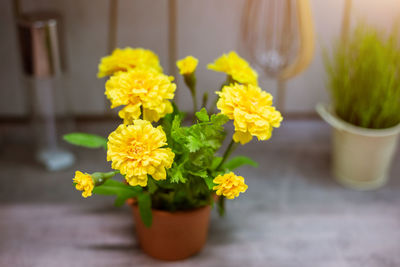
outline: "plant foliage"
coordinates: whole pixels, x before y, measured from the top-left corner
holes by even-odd
[[[157,55],[151,51],[139,48],[116,49],[111,55],[102,59],[99,65],[99,77],[110,75],[110,79],[106,83],[106,95],[111,102],[111,108],[123,106],[118,115],[124,120],[107,139],[96,135],[83,133],[72,133],[64,136],[64,140],[71,144],[88,148],[105,148],[107,152],[107,160],[111,162],[112,171],[88,173],[77,171],[73,180],[77,190],[82,191],[82,197],[89,197],[93,194],[104,195],[116,195],[115,205],[120,206],[127,202],[137,204],[144,225],[152,226],[152,209],[164,210],[170,212],[190,210],[214,203],[216,194],[219,213],[224,215],[225,199],[233,199],[248,189],[243,177],[229,172],[244,165],[258,166],[248,157],[240,156],[229,158],[238,143],[245,144],[255,136],[260,140],[266,140],[270,135],[273,128],[278,128],[283,117],[272,105],[272,97],[257,86],[257,74],[248,63],[233,51],[223,55],[207,67],[213,70],[225,73],[227,87],[218,93],[221,105],[219,103],[220,114],[209,113],[206,109],[208,94],[204,94],[201,109],[197,110],[196,81],[195,72],[198,60],[191,55],[178,61],[178,67],[191,94],[193,102],[193,123],[186,126],[185,114],[179,110],[172,100],[177,85],[172,82],[174,78],[162,73]],[[234,121],[235,132],[222,155],[218,155],[227,134],[224,128],[230,117]],[[125,178],[124,183],[113,179],[118,174]]]
[[[78,146],[80,146],[88,148],[100,148],[102,147],[106,149],[107,147],[107,139],[103,137],[97,135],[84,133],[71,133],[63,136],[63,139],[69,143]]]
[[[125,202],[127,199],[134,198],[138,197],[142,192],[143,191],[141,187],[139,186],[132,187],[124,183],[110,179],[105,181],[102,185],[97,186],[93,189],[93,193],[95,194],[104,195],[116,195],[117,197],[115,201],[115,205],[118,206],[122,206]]]
[[[353,34],[347,42],[337,42],[335,46],[331,58],[325,53],[325,64],[328,75],[328,84],[336,114],[342,119],[357,126],[376,129],[392,127],[400,123],[400,54],[399,41],[397,36],[394,32],[388,36],[377,30],[360,24],[355,30]]]
[[[162,124],[164,130],[166,134],[169,146],[175,154],[174,162],[167,175],[170,183],[163,181],[157,181],[149,177],[150,183],[156,185],[152,199],[153,207],[170,211],[191,209],[211,203],[212,192],[210,191],[213,185],[212,181],[217,172],[213,163],[216,152],[221,146],[226,134],[223,125],[229,120],[226,116],[221,114],[209,116],[205,108],[196,113],[198,120],[195,124],[188,126],[182,126],[183,115],[175,105],[173,113],[168,115],[163,119]]]

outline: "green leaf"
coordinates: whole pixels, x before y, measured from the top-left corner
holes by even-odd
[[[238,156],[236,157],[235,157],[230,160],[222,165],[222,169],[234,170],[235,169],[243,165],[250,165],[254,167],[258,167],[258,163],[249,158],[245,156]]]
[[[128,185],[124,183],[109,179],[101,185],[100,186],[96,186],[93,190],[93,194],[106,195],[116,195],[117,197],[115,203],[116,206],[122,206],[125,202],[127,199],[131,198],[136,197],[142,192],[142,188],[138,186],[133,187]]]
[[[178,183],[180,182],[185,183],[186,181],[186,180],[183,174],[184,167],[184,163],[186,162],[184,162],[179,165],[178,166],[175,162],[172,167],[172,168],[168,170],[169,175],[171,178],[171,183]]]
[[[150,227],[152,224],[152,219],[151,200],[150,195],[146,193],[145,193],[138,195],[138,202],[139,210],[141,217],[142,221],[146,227]]]
[[[187,139],[188,143],[186,145],[190,153],[195,152],[199,150],[202,146],[202,141],[193,136],[188,136]]]
[[[202,168],[207,167],[211,165],[214,153],[214,150],[208,147],[206,147],[194,153],[191,153],[189,156],[189,160],[190,164],[192,164],[198,167],[198,168]]]
[[[206,170],[202,170],[198,171],[189,170],[188,173],[192,175],[197,176],[204,178],[208,177],[208,174]]]
[[[174,140],[179,143],[184,143],[186,139],[186,133],[185,128],[182,128],[181,125],[182,118],[179,116],[175,116],[172,123],[171,130],[171,135]]]
[[[184,113],[180,112],[177,106],[172,101],[173,108],[173,112],[168,114],[161,120],[161,124],[163,129],[167,136],[168,142],[169,143],[171,142],[172,136],[171,138],[172,124],[175,119],[176,119],[179,123],[178,126],[180,125],[180,122],[179,121],[183,119],[184,117]],[[175,127],[177,126],[176,124]]]
[[[156,191],[158,187],[156,183],[154,182],[153,178],[150,178],[149,176],[147,185],[149,193],[152,194]]]
[[[121,207],[125,202],[126,204],[126,200],[132,198],[132,197],[127,195],[121,194],[117,196],[114,202],[114,205],[117,207]]]
[[[211,117],[211,122],[216,125],[220,126],[224,124],[229,121],[229,119],[226,115],[219,113],[221,114],[213,114]]]
[[[211,177],[205,177],[204,179],[207,185],[209,190],[213,190],[214,185],[215,185],[213,181],[213,178]]]
[[[201,121],[204,122],[208,122],[210,119],[208,114],[205,108],[203,107],[200,111],[195,113],[196,117]]]
[[[221,162],[223,158],[221,157],[214,157],[212,161],[211,168],[213,170],[214,170],[218,167]]]
[[[176,185],[170,182],[170,180],[162,180],[156,181],[158,180],[153,180],[153,181],[157,186],[158,187],[162,189],[158,192],[157,192],[158,194],[164,190],[164,189],[169,190],[173,189],[172,190],[176,188]],[[169,173],[168,171],[168,175],[170,175],[170,172]],[[167,170],[169,171],[171,169]]]
[[[71,133],[63,136],[63,139],[67,142],[71,144],[88,148],[98,148],[102,147],[106,149],[107,147],[107,139],[103,137],[96,135],[84,133]]]

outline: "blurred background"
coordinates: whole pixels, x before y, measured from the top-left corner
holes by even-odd
[[[188,55],[193,55],[199,59],[197,74],[199,98],[206,91],[212,97],[224,80],[225,75],[207,70],[206,66],[222,54],[234,50],[247,59],[258,70],[260,87],[275,96],[285,119],[281,128],[275,131],[271,142],[253,143],[238,151],[256,159],[261,164],[258,169],[242,168],[242,175],[248,177],[249,193],[229,204],[227,217],[220,219],[213,215],[209,244],[201,255],[178,266],[265,266],[267,260],[273,266],[400,266],[400,223],[400,182],[396,178],[400,175],[399,156],[395,158],[390,174],[392,178],[386,187],[372,192],[359,192],[344,188],[333,181],[330,171],[330,127],[316,116],[315,107],[318,102],[330,102],[322,56],[324,49],[331,49],[333,42],[354,26],[357,21],[366,21],[377,28],[388,30],[399,20],[400,4],[399,0],[310,0],[314,48],[310,61],[298,75],[277,83],[277,74],[255,60],[249,48],[245,21],[251,16],[247,12],[252,0],[34,0],[0,0],[0,85],[0,261],[0,266],[131,266],[152,266],[157,263],[142,255],[131,232],[132,223],[126,209],[114,209],[110,197],[82,199],[70,183],[75,170],[107,171],[110,164],[105,162],[105,152],[68,147],[64,162],[68,168],[55,172],[49,172],[35,160],[35,140],[31,121],[32,109],[39,108],[31,93],[43,85],[34,82],[24,74],[17,15],[32,12],[54,11],[58,13],[61,71],[53,85],[59,95],[53,104],[55,110],[68,114],[71,124],[66,128],[105,136],[118,125],[119,120],[104,95],[105,79],[97,79],[96,74],[100,58],[110,53],[114,47],[141,47],[152,50],[159,55],[164,72],[177,77],[176,101],[183,110],[190,112],[192,108],[191,96],[177,72],[175,61]],[[290,66],[300,45],[298,30],[294,24],[293,40],[285,64]],[[261,13],[257,19],[263,22],[267,15]],[[283,12],[288,11],[288,6],[281,6]]]
[[[119,0],[118,5],[118,14],[116,23],[116,47],[122,48],[127,46],[149,48],[157,53],[166,73],[175,74],[175,60],[190,54],[200,59],[198,71],[199,90],[213,93],[218,87],[223,79],[223,75],[206,70],[206,65],[222,54],[234,50],[244,55],[244,51],[240,50],[240,33],[242,16],[246,0],[199,1],[193,0],[176,0],[172,6],[170,1],[161,1]],[[20,7],[23,12],[50,10],[58,11],[62,15],[64,30],[65,63],[67,67],[62,86],[66,94],[71,100],[71,110],[75,116],[103,116],[109,112],[109,105],[103,96],[104,80],[96,79],[97,67],[100,58],[109,53],[108,48],[109,41],[110,0],[100,0],[95,3],[88,0],[79,1],[47,0],[26,1],[20,0]],[[345,0],[319,1],[311,0],[315,29],[316,48],[313,61],[306,71],[288,82],[285,109],[289,114],[306,115],[313,114],[316,103],[322,100],[328,100],[325,84],[321,50],[325,47],[329,48],[335,38],[340,36]],[[28,116],[28,102],[26,88],[23,84],[16,21],[13,11],[13,2],[4,0],[0,4],[1,20],[0,29],[3,37],[0,46],[0,79],[4,88],[0,91],[0,119],[19,119]],[[374,25],[387,29],[391,27],[400,11],[397,0],[353,0],[351,21],[365,20]],[[179,77],[177,86],[182,89],[177,91],[179,104],[187,110],[191,110],[190,92],[183,87],[182,81]],[[260,76],[260,83],[262,88],[276,95],[275,80]],[[169,15],[174,15],[175,29],[170,29]]]

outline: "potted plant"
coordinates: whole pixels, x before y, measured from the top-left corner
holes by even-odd
[[[195,116],[192,124],[184,125],[184,115],[173,102],[176,86],[173,82],[173,77],[163,74],[157,55],[148,50],[127,48],[122,50],[117,49],[109,56],[102,59],[99,68],[99,77],[110,76],[106,83],[105,93],[113,108],[120,107],[119,115],[124,121],[106,138],[84,133],[70,133],[63,138],[70,143],[90,148],[105,148],[107,152],[107,160],[111,162],[112,171],[87,173],[77,171],[73,180],[76,188],[82,192],[83,197],[88,197],[93,194],[108,195],[116,195],[116,205],[121,205],[127,202],[132,206],[138,239],[143,250],[150,256],[164,260],[176,260],[188,257],[199,251],[206,241],[211,206],[216,200],[219,213],[224,214],[224,199],[233,199],[248,189],[243,177],[235,175],[232,171],[244,164],[257,165],[252,159],[242,156],[229,158],[238,143],[245,144],[255,136],[260,140],[270,139],[273,128],[279,127],[282,118],[280,113],[272,105],[272,96],[257,86],[257,74],[251,68],[248,63],[233,52],[223,56],[215,61],[208,68],[226,73],[228,83],[217,93],[219,114],[208,114],[206,107],[206,95],[200,110],[197,109],[195,72],[198,62],[196,58],[190,56],[178,61],[177,65],[192,95]],[[223,126],[230,120],[234,120],[235,132],[221,158],[218,153],[227,134]],[[123,181],[118,181],[117,174],[123,177]]]
[[[335,46],[331,57],[325,55],[325,63],[328,76],[328,85],[333,103],[331,107],[319,104],[316,109],[323,118],[334,127],[333,140],[333,172],[337,180],[344,185],[355,189],[364,190],[379,188],[386,183],[390,166],[396,147],[400,125],[400,51],[398,39],[394,32],[388,36],[370,27],[360,25],[354,31],[348,42],[338,42]]]

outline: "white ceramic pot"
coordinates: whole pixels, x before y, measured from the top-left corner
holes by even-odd
[[[384,185],[387,181],[392,159],[397,147],[398,136],[400,131],[400,124],[394,127],[383,129],[369,129],[355,126],[342,120],[335,115],[332,109],[322,104],[318,104],[316,109],[320,116],[334,128],[333,137],[333,173],[338,182],[348,187],[359,190],[369,190],[376,189]]]

